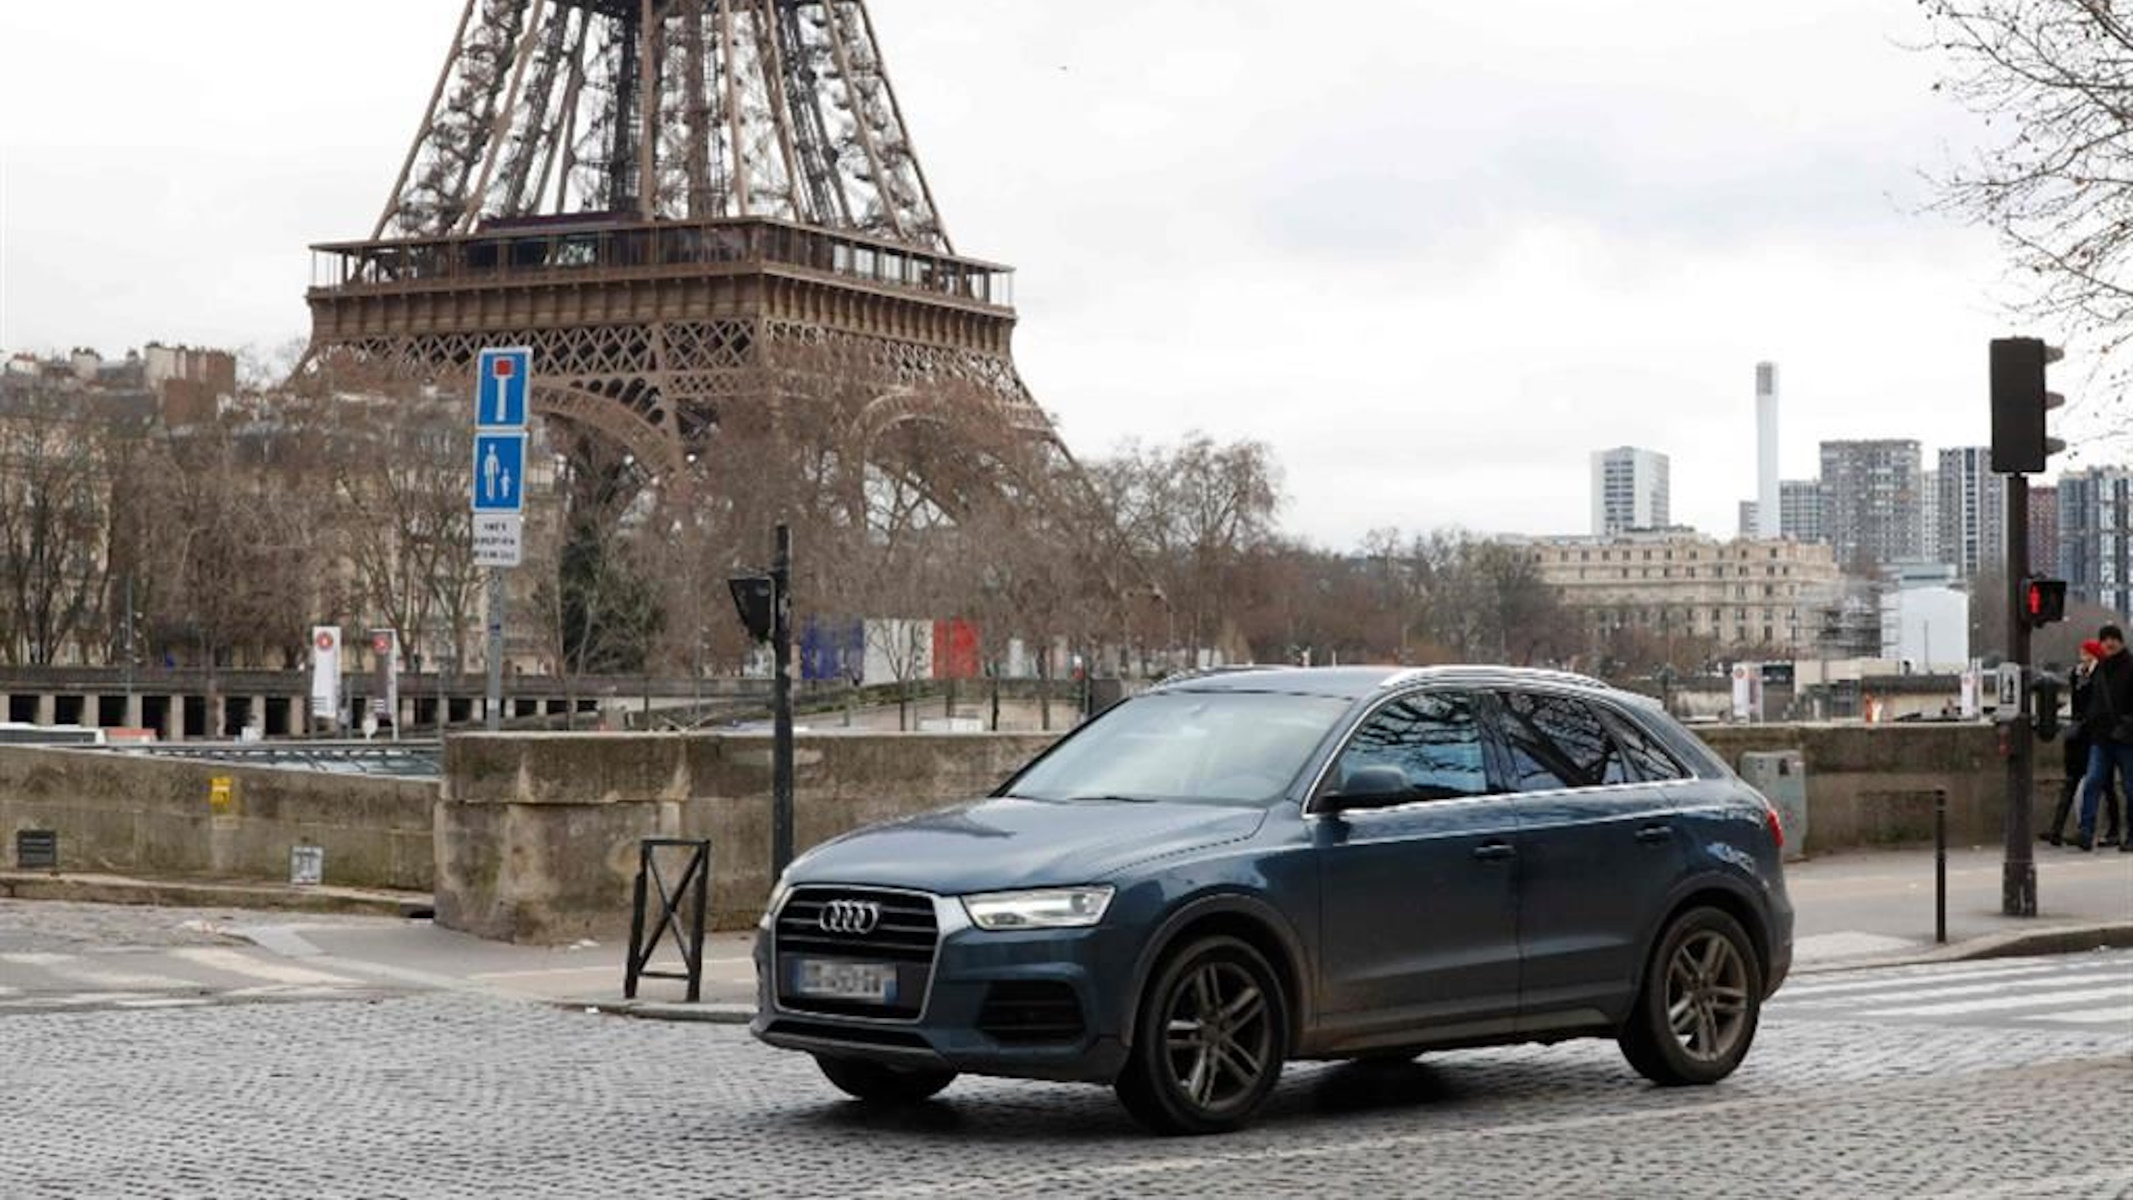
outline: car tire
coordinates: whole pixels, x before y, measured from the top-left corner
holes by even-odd
[[[1735,917],[1715,908],[1696,908],[1682,914],[1665,930],[1653,952],[1635,1006],[1618,1042],[1627,1061],[1644,1077],[1661,1086],[1697,1086],[1713,1084],[1732,1074],[1748,1051],[1757,1029],[1763,992],[1763,972],[1751,940]]]
[[[1136,1039],[1114,1088],[1128,1113],[1147,1128],[1166,1135],[1203,1135],[1231,1131],[1245,1124],[1279,1082],[1288,1042],[1288,1005],[1278,977],[1261,953],[1240,939],[1218,935],[1193,941],[1168,957],[1153,976],[1140,1002]]]
[[[915,1104],[929,1099],[950,1085],[958,1077],[954,1071],[896,1067],[871,1061],[817,1055],[816,1061],[823,1074],[833,1085],[860,1101],[884,1105]]]

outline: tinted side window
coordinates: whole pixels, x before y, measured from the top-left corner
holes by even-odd
[[[1521,792],[1614,785],[1631,781],[1625,759],[1596,709],[1574,698],[1517,692],[1504,696],[1505,734],[1511,754],[1514,782]]]
[[[1334,787],[1345,790],[1358,771],[1395,769],[1405,779],[1406,793],[1383,801],[1388,804],[1487,795],[1490,791],[1475,700],[1468,694],[1433,693],[1411,696],[1386,704],[1363,723],[1341,755],[1332,776]]]
[[[1610,712],[1609,722],[1626,757],[1640,779],[1647,781],[1663,781],[1687,778],[1689,774],[1663,747],[1654,736],[1633,718]]]

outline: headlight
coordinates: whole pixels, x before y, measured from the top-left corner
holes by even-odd
[[[762,916],[759,920],[759,929],[769,930],[773,927],[777,914],[782,907],[791,890],[791,886],[787,881],[786,875],[781,874],[768,899]]]
[[[1114,888],[1102,886],[985,894],[962,897],[962,904],[975,926],[987,930],[1090,927],[1099,924],[1113,898]]]

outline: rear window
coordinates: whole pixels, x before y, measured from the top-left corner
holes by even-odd
[[[1634,718],[1625,714],[1610,712],[1608,716],[1624,754],[1640,779],[1647,781],[1664,781],[1688,778],[1690,774],[1658,740],[1655,736]]]
[[[1608,786],[1631,782],[1629,765],[1596,708],[1573,697],[1512,691],[1503,696],[1505,733],[1510,752],[1515,788],[1528,792]]]

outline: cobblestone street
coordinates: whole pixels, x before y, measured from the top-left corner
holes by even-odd
[[[1758,1046],[1737,1078],[1711,1091],[1659,1091],[1640,1082],[1607,1043],[1446,1054],[1406,1066],[1294,1066],[1261,1123],[1231,1138],[1171,1141],[1145,1137],[1101,1089],[962,1079],[936,1103],[902,1115],[873,1112],[838,1098],[805,1057],[762,1049],[736,1027],[622,1019],[461,993],[170,1010],[46,1012],[0,1017],[7,1104],[0,1106],[0,1194],[13,1197],[334,1196],[1290,1195],[1399,1195],[2123,1197],[2133,1193],[2126,1124],[2133,1097],[2133,1022],[1980,1026],[1843,1011],[1890,1005],[1926,980],[1995,1014],[1995,989],[2060,984],[2089,1008],[2125,984],[2128,955],[2050,963],[1967,966],[1968,974],[1860,971],[1770,1009]]]

